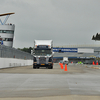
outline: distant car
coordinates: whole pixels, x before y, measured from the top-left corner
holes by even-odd
[[[63,61],[64,66],[66,63],[68,66],[68,61]]]
[[[64,65],[67,64],[67,66],[69,62],[68,57],[63,57],[63,63]]]

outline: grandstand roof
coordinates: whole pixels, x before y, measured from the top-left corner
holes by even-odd
[[[14,14],[16,13],[6,13],[4,14],[0,14],[0,16],[4,16]]]

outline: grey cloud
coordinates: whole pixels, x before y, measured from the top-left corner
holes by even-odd
[[[100,1],[99,0],[93,1],[95,0],[12,0],[8,1],[6,0],[8,5],[5,6],[5,3],[2,2],[2,6],[1,7],[5,9],[1,10],[5,13],[5,12],[12,11],[12,10],[15,11],[15,15],[12,15],[10,19],[9,17],[8,23],[9,22],[15,23],[16,26],[15,31],[15,36],[14,47],[26,47],[33,46],[33,40],[36,39],[51,39],[54,41],[55,45],[61,45],[74,44],[81,43],[79,44],[88,43],[97,43],[99,42],[92,41],[91,38],[93,34],[95,34],[100,31],[99,21],[100,17],[99,11],[100,7],[99,5]]]

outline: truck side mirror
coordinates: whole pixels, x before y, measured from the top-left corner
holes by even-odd
[[[35,53],[32,49],[31,51],[31,55],[34,55]]]

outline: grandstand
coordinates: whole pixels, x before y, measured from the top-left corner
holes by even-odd
[[[97,45],[74,45],[60,46],[54,46],[57,47],[61,47],[66,48],[64,47],[69,48],[75,48],[73,47],[78,48],[86,48],[90,49],[88,48],[94,49],[94,53],[84,53],[70,52],[58,53],[60,52],[55,52],[54,56],[54,60],[58,62],[60,62],[58,61],[63,59],[63,57],[68,57],[70,62],[72,61],[75,62],[81,61],[86,62],[90,62],[91,59],[91,64],[93,60],[96,61],[96,58],[100,58],[100,53],[99,55],[100,51],[100,45],[99,44]]]

